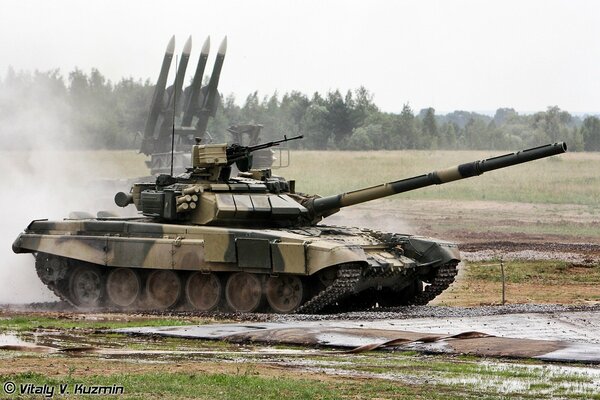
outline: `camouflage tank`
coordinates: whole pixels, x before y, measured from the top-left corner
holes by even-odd
[[[361,228],[321,225],[320,221],[342,208],[383,197],[479,175],[485,172],[562,153],[567,149],[566,143],[555,143],[493,158],[468,163],[418,176],[327,197],[311,196],[296,191],[296,182],[272,175],[271,169],[252,169],[252,153],[295,138],[251,146],[216,144],[195,144],[192,151],[192,167],[180,176],[160,175],[155,182],[133,184],[130,193],[118,193],[114,200],[121,208],[133,204],[142,215],[134,218],[67,219],[59,221],[35,220],[13,243],[15,253],[34,253],[37,272],[41,280],[61,298],[78,307],[87,308],[147,309],[162,310],[180,306],[202,311],[222,309],[244,312],[267,310],[282,313],[313,313],[379,306],[396,306],[406,304],[426,304],[453,283],[460,257],[458,247],[453,243],[420,236],[379,232]],[[234,163],[240,172],[235,178],[229,175]]]

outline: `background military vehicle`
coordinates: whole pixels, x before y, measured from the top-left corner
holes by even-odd
[[[190,155],[189,150],[193,144],[195,137],[203,138],[206,134],[209,118],[215,115],[218,104],[218,84],[227,48],[227,37],[223,40],[219,48],[208,84],[202,87],[202,81],[210,49],[210,38],[205,39],[191,84],[183,91],[185,74],[190,57],[192,43],[191,36],[186,42],[177,69],[173,85],[166,87],[169,69],[173,59],[175,44],[174,35],[167,45],[159,75],[155,88],[144,130],[140,151],[150,157],[147,163],[152,175],[163,173],[176,173],[183,172],[190,164]],[[173,156],[173,171],[171,171],[171,160]]]
[[[202,87],[203,78],[210,50],[210,38],[206,39],[202,47],[195,72],[189,86],[183,89],[184,81],[192,47],[192,37],[188,38],[184,46],[177,68],[174,83],[166,88],[168,76],[174,53],[175,37],[172,37],[167,46],[151,103],[144,129],[140,152],[150,156],[146,163],[152,175],[183,173],[191,164],[191,150],[196,138],[201,138],[204,143],[212,142],[212,138],[207,129],[210,118],[215,116],[219,103],[218,85],[227,49],[227,37],[221,42],[208,83]],[[262,125],[252,123],[243,125],[232,125],[228,130],[231,134],[233,143],[243,144],[244,136],[248,136],[250,145],[258,144]],[[273,151],[265,150],[255,155],[255,165],[267,168],[273,164]]]
[[[60,221],[36,220],[13,243],[15,253],[34,253],[39,278],[60,297],[82,308],[167,309],[183,303],[196,310],[209,311],[221,308],[242,312],[260,311],[266,304],[271,311],[310,313],[360,307],[426,304],[453,283],[460,257],[456,244],[430,238],[396,233],[385,233],[359,228],[321,225],[320,221],[344,207],[403,192],[479,175],[485,172],[562,153],[568,149],[565,143],[555,143],[493,158],[471,162],[426,174],[327,197],[311,196],[296,191],[296,183],[271,174],[271,169],[252,169],[252,152],[280,144],[273,142],[252,146],[217,144],[194,144],[192,151],[192,167],[179,176],[161,175],[154,182],[136,183],[129,193],[118,193],[114,200],[121,208],[133,204],[142,215],[135,218],[68,219]],[[237,176],[229,176],[234,163],[240,172]]]

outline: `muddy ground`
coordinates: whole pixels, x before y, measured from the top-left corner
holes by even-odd
[[[587,256],[595,260],[600,260],[600,209],[583,205],[539,204],[489,201],[472,201],[468,202],[441,200],[378,200],[371,203],[343,210],[324,221],[332,224],[365,226],[374,229],[423,235],[452,241],[460,244],[461,250],[468,252],[484,250],[501,251],[542,250],[550,253],[571,252]]]

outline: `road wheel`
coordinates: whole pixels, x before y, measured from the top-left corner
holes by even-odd
[[[261,279],[257,275],[244,272],[238,272],[229,276],[227,282],[225,291],[227,304],[233,311],[240,312],[253,312],[258,310],[262,304],[264,297]]]
[[[100,306],[103,290],[103,277],[98,268],[91,266],[78,266],[72,273],[69,279],[69,298],[75,306],[83,308],[95,308]]]
[[[195,309],[199,311],[211,311],[217,308],[220,302],[222,295],[222,285],[219,278],[216,274],[212,273],[207,274],[199,272],[194,272],[188,277],[185,288],[186,297],[189,304]]]
[[[132,306],[139,298],[142,290],[141,281],[136,271],[129,268],[113,268],[108,275],[106,285],[106,289],[109,300],[115,305],[121,308],[126,308]]]
[[[165,310],[176,305],[182,294],[182,286],[180,278],[178,274],[171,270],[155,270],[148,275],[145,286],[148,306],[158,310]]]
[[[302,303],[304,299],[305,291],[304,285],[300,277],[287,275],[285,276],[271,277],[267,280],[265,290],[267,300],[274,312],[281,313],[290,313],[297,309]]]

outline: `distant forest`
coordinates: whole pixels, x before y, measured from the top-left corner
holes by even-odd
[[[373,96],[364,86],[343,94],[339,90],[309,95],[295,91],[289,93],[260,96],[257,91],[250,94],[241,102],[232,95],[223,96],[216,117],[211,120],[208,130],[216,142],[230,139],[225,129],[231,124],[255,122],[264,125],[263,140],[271,140],[286,135],[304,134],[305,140],[290,143],[290,147],[309,149],[371,150],[412,149],[458,149],[503,150],[516,149],[558,141],[566,141],[573,151],[600,151],[600,119],[596,116],[576,117],[556,106],[549,106],[545,111],[524,115],[511,108],[499,108],[493,117],[468,111],[456,111],[439,116],[432,107],[416,111],[405,103],[400,114],[382,112],[373,101]],[[114,83],[106,79],[96,68],[88,74],[76,69],[65,78],[58,70],[27,72],[17,72],[10,68],[0,82],[0,138],[5,149],[18,149],[32,146],[33,140],[40,140],[47,136],[66,139],[62,142],[78,148],[133,149],[139,146],[153,90],[153,82],[126,78]]]

